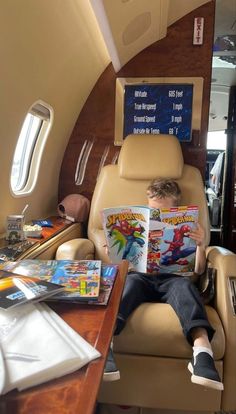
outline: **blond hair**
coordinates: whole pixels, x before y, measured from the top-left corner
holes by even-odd
[[[163,179],[157,178],[153,180],[152,180],[150,184],[147,189],[147,196],[152,199],[155,198],[161,199],[166,198],[172,198],[177,206],[180,201],[181,195],[181,191],[179,186],[176,181],[175,181],[171,179]]]

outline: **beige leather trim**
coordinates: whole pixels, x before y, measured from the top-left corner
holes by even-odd
[[[86,260],[93,259],[94,257],[94,245],[90,240],[86,239],[80,239],[76,238],[68,241],[60,245],[56,253],[56,259],[59,260],[67,259],[74,260],[79,260],[83,259]]]

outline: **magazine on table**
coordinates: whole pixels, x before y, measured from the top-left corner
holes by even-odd
[[[189,237],[190,231],[195,227],[198,220],[198,206],[184,206],[174,207],[167,209],[153,209],[146,206],[123,206],[104,209],[102,213],[103,228],[105,233],[109,255],[112,263],[118,263],[123,259],[128,260],[134,269],[141,272],[175,273],[183,275],[191,275],[194,271],[196,251],[196,242]]]
[[[101,270],[100,287],[100,291],[97,300],[89,301],[88,302],[89,304],[100,305],[104,305],[104,306],[108,304],[110,298],[118,272],[118,265],[114,264],[102,264]]]
[[[25,303],[33,301],[39,301],[47,299],[51,296],[63,291],[64,287],[60,285],[43,280],[37,277],[32,276],[24,276],[10,271],[6,271],[0,270],[0,308],[6,310]]]
[[[0,264],[0,269],[20,274],[26,276],[37,277],[44,281],[62,285],[64,289],[49,300],[77,301],[88,300],[96,300],[99,295],[101,268],[101,260],[50,260],[28,259],[24,259],[16,262],[12,262],[8,261]]]

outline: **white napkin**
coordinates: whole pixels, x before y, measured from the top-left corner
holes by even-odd
[[[92,360],[99,357],[100,353],[71,328],[68,324],[46,305],[41,303],[20,306],[9,311],[0,311],[0,335],[1,349],[5,364],[5,383],[1,391],[1,385],[4,381],[0,379],[0,392],[4,394],[15,388],[22,390],[45,382],[72,372],[77,370]]]

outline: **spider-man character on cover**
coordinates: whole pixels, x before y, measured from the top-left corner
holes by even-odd
[[[181,228],[176,228],[173,230],[174,234],[173,239],[172,241],[166,240],[163,241],[168,244],[169,244],[169,246],[167,250],[162,253],[161,264],[164,265],[170,265],[176,263],[180,265],[184,265],[188,264],[188,263],[187,259],[183,260],[181,259],[184,258],[190,255],[195,252],[195,247],[193,246],[182,249],[180,248],[184,246],[184,237],[189,237],[189,232],[191,231],[191,227],[190,226],[185,224],[180,227]],[[170,254],[166,254],[169,253],[170,251]]]
[[[118,253],[124,248],[123,254],[122,255],[122,259],[126,259],[130,256],[133,256],[132,251],[135,243],[142,247],[145,243],[143,234],[145,230],[142,226],[137,223],[139,222],[134,222],[126,220],[118,220],[118,223],[114,224],[111,229],[109,235],[115,239],[115,240],[112,246],[118,245]]]

